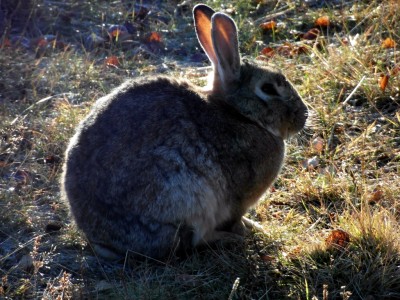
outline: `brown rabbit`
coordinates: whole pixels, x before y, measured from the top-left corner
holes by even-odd
[[[155,258],[163,258],[180,246],[191,247],[218,239],[230,232],[242,233],[244,223],[252,223],[243,217],[249,207],[253,206],[274,180],[281,168],[285,153],[284,140],[302,129],[307,117],[307,109],[297,92],[290,83],[279,71],[240,60],[236,25],[230,17],[222,13],[216,13],[208,6],[200,4],[194,8],[194,18],[197,36],[213,67],[213,76],[208,89],[201,89],[184,80],[160,76],[128,81],[108,95],[98,100],[89,115],[81,122],[67,149],[63,175],[61,180],[63,197],[68,200],[72,214],[79,228],[84,232],[98,254],[110,258],[119,258],[129,251]]]

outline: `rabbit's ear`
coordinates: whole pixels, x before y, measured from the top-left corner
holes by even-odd
[[[217,72],[220,82],[222,85],[223,90],[227,91],[235,85],[240,80],[240,57],[238,43],[237,29],[233,20],[228,16],[222,13],[215,13],[212,18],[212,36],[213,46],[217,60]]]
[[[194,7],[193,11],[193,15],[195,26],[197,36],[201,46],[207,55],[212,64],[214,68],[216,68],[217,62],[217,58],[213,46],[211,34],[211,19],[215,11],[208,6],[203,4],[199,4]]]

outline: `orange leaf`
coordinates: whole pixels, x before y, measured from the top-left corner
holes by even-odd
[[[147,42],[161,42],[161,38],[160,34],[156,32],[152,32],[147,38]]]
[[[383,199],[384,193],[379,185],[373,191],[372,193],[368,195],[368,202],[369,204],[373,204],[378,202]]]
[[[128,39],[131,37],[126,27],[122,25],[112,25],[108,30],[108,34],[111,40],[116,41],[114,42],[123,41]]]
[[[386,88],[389,80],[390,75],[386,74],[381,74],[380,77],[379,82],[379,86],[382,91],[385,91]]]
[[[341,39],[341,43],[346,46],[350,44],[348,43],[350,43],[348,38],[346,37],[345,37]]]
[[[40,38],[37,42],[37,47],[42,48],[48,47],[47,46],[49,43],[46,39],[42,37],[43,38]]]
[[[118,28],[115,29],[110,32],[111,37],[117,37],[121,34],[122,30]]]
[[[394,48],[396,46],[396,42],[392,39],[390,38],[386,38],[382,43],[382,47],[386,49],[390,48]]]
[[[163,52],[164,50],[164,46],[161,39],[161,35],[159,33],[155,32],[151,32],[144,40],[144,43],[152,53],[158,54]]]
[[[261,54],[265,56],[270,57],[274,56],[275,52],[271,47],[266,47],[261,50]]]
[[[312,40],[316,39],[320,32],[319,29],[315,28],[313,28],[311,29],[302,36],[302,38],[308,40]]]
[[[119,58],[115,56],[111,56],[107,58],[106,57],[105,64],[108,66],[118,67],[120,64],[118,59]]]
[[[350,235],[346,232],[342,230],[338,229],[336,230],[332,230],[329,235],[325,240],[325,242],[328,248],[341,249],[346,248],[350,241]]]
[[[275,30],[277,25],[277,23],[276,22],[272,20],[272,21],[267,22],[260,24],[260,28],[264,31]]]
[[[261,255],[260,258],[262,260],[265,262],[270,262],[275,260],[276,258],[274,256],[268,255]]]
[[[315,22],[316,27],[317,26],[324,27],[328,27],[330,25],[330,21],[329,16],[322,16],[318,18],[317,19]]]

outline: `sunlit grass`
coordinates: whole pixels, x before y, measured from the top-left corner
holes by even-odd
[[[193,31],[185,24],[192,19],[189,12],[165,25],[161,22],[149,23],[144,32],[160,31],[167,46],[183,42],[188,54],[183,56],[172,51],[159,56],[114,45],[87,51],[79,42],[75,48],[50,50],[45,53],[19,47],[0,49],[0,130],[1,134],[0,163],[0,297],[19,298],[62,297],[85,298],[206,299],[300,299],[392,299],[400,296],[400,226],[400,83],[399,56],[400,8],[397,1],[353,1],[340,9],[340,5],[308,8],[298,1],[259,2],[240,1],[207,1],[212,6],[232,14],[238,24],[242,53],[254,59],[265,45],[276,48],[287,43],[306,47],[306,54],[288,56],[276,54],[265,63],[277,65],[295,85],[309,106],[312,116],[308,127],[299,137],[288,142],[286,163],[278,179],[265,197],[249,215],[263,225],[266,233],[256,233],[242,242],[227,242],[196,250],[188,258],[160,263],[149,260],[119,264],[99,263],[84,239],[71,222],[65,204],[60,202],[58,181],[65,148],[77,124],[88,112],[95,101],[127,78],[162,72],[177,75],[195,74],[202,62],[188,60],[198,46]],[[113,23],[129,12],[120,4],[94,1],[85,4],[71,3],[85,10],[78,17],[97,25],[105,21],[108,13]],[[296,37],[295,30],[304,32],[312,28],[316,17],[328,15],[334,26],[311,42]],[[276,32],[261,32],[256,23],[272,13],[286,11],[274,19],[280,22]],[[339,249],[326,242],[332,231],[339,229],[349,234],[349,244]],[[122,64],[117,68],[105,66],[104,59],[111,55],[119,56]],[[176,2],[162,7],[160,15],[172,18]],[[398,43],[394,48],[383,48],[382,43],[388,36]],[[390,74],[388,85],[382,90],[379,83],[382,74]],[[203,82],[202,77],[188,76],[196,82]]]

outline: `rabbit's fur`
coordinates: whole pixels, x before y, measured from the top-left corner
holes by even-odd
[[[96,251],[102,256],[116,258],[130,251],[155,258],[163,258],[179,247],[189,247],[223,238],[228,232],[243,233],[242,217],[250,206],[254,205],[277,176],[282,164],[285,152],[284,139],[296,133],[303,128],[307,117],[307,109],[296,91],[285,77],[277,70],[240,61],[236,26],[231,18],[204,5],[197,5],[193,11],[198,39],[213,65],[214,73],[210,90],[203,90],[186,81],[161,76],[128,81],[108,95],[98,100],[89,114],[80,124],[67,149],[63,175],[61,180],[63,197],[68,200],[72,214],[79,228],[84,232]]]

